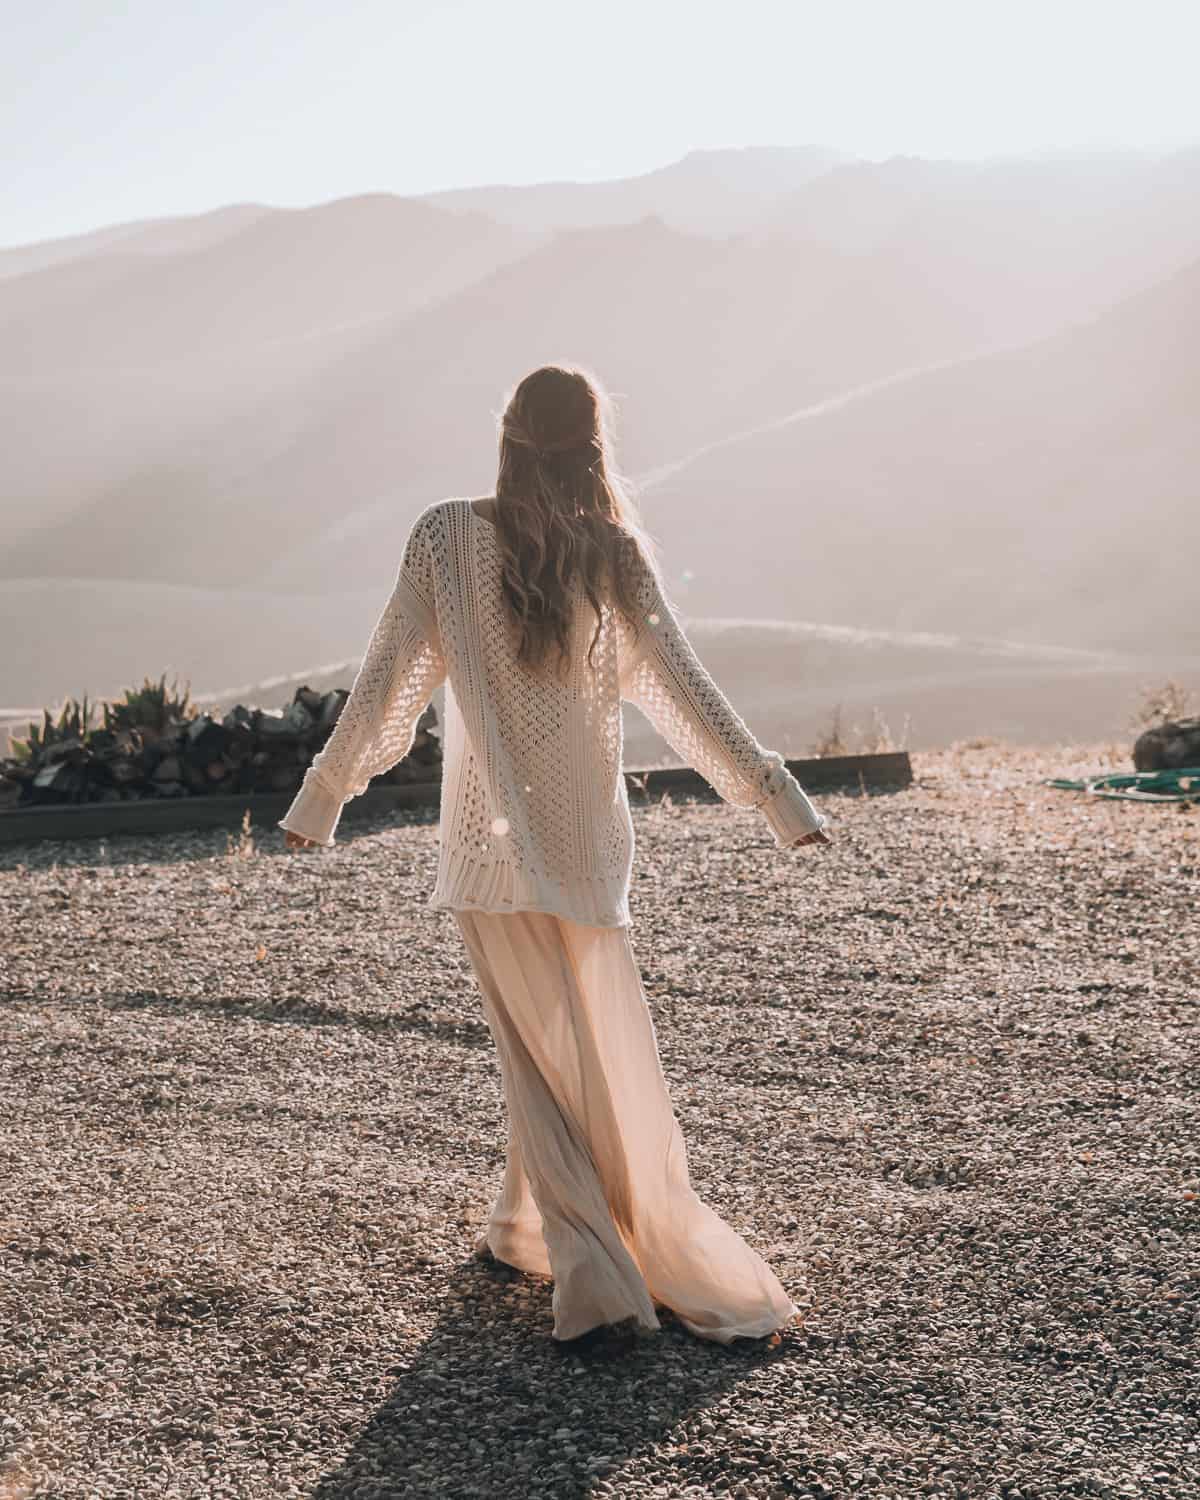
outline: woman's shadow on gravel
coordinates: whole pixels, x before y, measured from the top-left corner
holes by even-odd
[[[720,1346],[693,1336],[664,1309],[660,1311],[661,1332],[614,1357],[582,1357],[551,1346],[550,1281],[471,1259],[452,1270],[445,1293],[447,1309],[425,1342],[391,1370],[396,1388],[372,1415],[344,1458],[312,1491],[313,1500],[396,1500],[437,1495],[499,1499],[537,1494],[572,1500],[602,1492],[620,1494],[620,1470],[630,1457],[659,1443],[682,1418],[710,1406],[762,1362],[809,1357],[798,1329],[785,1330],[778,1348]],[[702,1452],[681,1449],[656,1456],[656,1467],[668,1466],[680,1486],[702,1482],[713,1459]]]

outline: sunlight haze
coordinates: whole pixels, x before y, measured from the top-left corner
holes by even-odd
[[[434,499],[488,494],[496,484],[496,415],[505,391],[540,362],[583,364],[613,395],[617,460],[636,492],[676,601],[716,672],[763,733],[800,746],[841,706],[852,725],[881,712],[923,746],[986,733],[1029,742],[1118,733],[1140,684],[1168,679],[1200,689],[1193,558],[1200,552],[1200,441],[1192,393],[1200,383],[1200,98],[1192,83],[1194,5],[886,3],[602,6],[356,3],[98,7],[53,0],[13,16],[0,69],[6,191],[0,210],[0,371],[8,432],[0,489],[0,639],[32,640],[1,662],[0,733],[64,694],[110,695],[165,668],[209,698],[281,706],[298,686],[341,686],[371,625],[414,517]],[[630,754],[656,754],[631,726]]]
[[[0,244],[14,245],[143,217],[196,212],[239,201],[299,206],[363,192],[421,193],[480,184],[609,179],[651,171],[701,147],[819,145],[878,160],[896,154],[953,157],[1117,147],[1167,149],[1200,141],[1200,92],[1193,86],[1200,12],[1190,3],[1037,3],[766,3],[755,0],[734,7],[618,0],[594,8],[531,0],[501,8],[475,0],[360,0],[338,7],[298,0],[286,8],[245,0],[178,8],[136,0],[110,12],[81,0],[53,0],[37,7],[8,8],[0,70],[0,130],[5,168]]]

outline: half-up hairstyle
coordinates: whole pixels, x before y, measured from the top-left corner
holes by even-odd
[[[510,394],[499,420],[499,468],[496,486],[495,519],[503,562],[503,592],[519,635],[518,662],[539,669],[556,645],[560,675],[569,660],[572,605],[569,589],[577,577],[596,615],[596,625],[588,651],[589,666],[601,631],[603,598],[622,611],[637,633],[641,630],[639,585],[647,570],[661,582],[654,548],[611,457],[611,401],[595,377],[577,367],[547,365],[526,376]]]

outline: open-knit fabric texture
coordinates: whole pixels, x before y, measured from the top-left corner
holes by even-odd
[[[762,810],[779,846],[791,844],[826,824],[778,753],[760,745],[698,658],[653,566],[646,560],[638,576],[638,618],[629,621],[613,602],[603,600],[595,648],[596,614],[576,578],[569,672],[557,678],[551,664],[535,669],[517,661],[517,629],[502,592],[502,561],[497,530],[466,498],[452,498],[426,506],[411,527],[394,588],[380,616],[339,719],[279,826],[331,846],[344,803],[409,753],[421,714],[440,683],[446,682],[439,863],[428,905],[436,908],[550,912],[593,926],[626,926],[634,837],[622,764],[622,700],[636,705],[674,750],[730,804]]]

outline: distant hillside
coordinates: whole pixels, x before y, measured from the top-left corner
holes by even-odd
[[[760,741],[790,757],[805,757],[832,728],[836,713],[848,748],[877,748],[881,732],[912,749],[932,748],[963,739],[994,737],[1021,743],[1133,742],[1130,722],[1144,687],[1172,675],[1192,691],[1200,693],[1200,657],[1135,657],[931,635],[900,635],[798,622],[685,619],[688,634],[703,661]],[[357,658],[218,695],[215,701],[224,707],[241,700],[282,707],[302,681],[319,690],[352,683]],[[625,717],[625,763],[630,766],[647,766],[679,758],[637,710],[627,706]],[[440,690],[434,700],[440,718],[444,695]]]
[[[1066,154],[1044,158],[944,161],[907,157],[842,164],[801,186],[772,210],[770,228],[848,255],[871,255],[905,265],[914,277],[938,285],[948,302],[977,318],[981,342],[1016,343],[1097,314],[1108,305],[1175,272],[1200,255],[1200,148],[1155,156],[1139,153]]]
[[[689,611],[817,615],[828,620],[898,630],[935,630],[1141,651],[1200,652],[1200,620],[1195,609],[1195,558],[1200,555],[1200,434],[1193,393],[1200,388],[1200,262],[1088,325],[1022,349],[952,364],[715,447],[664,475],[645,497],[676,568],[691,570],[679,599]]]
[[[48,704],[64,696],[108,697],[161,672],[190,681],[195,689],[267,678],[298,663],[340,660],[360,652],[387,597],[387,587],[377,594],[335,593],[319,596],[294,596],[133,583],[117,590],[90,580],[22,580],[0,582],[0,640],[29,642],[28,650],[6,652],[0,662],[0,705]]]
[[[40,243],[0,250],[0,277],[20,275],[96,254],[117,251],[150,255],[199,250],[239,231],[272,211],[263,205],[238,204],[199,214],[129,222]]]
[[[615,225],[654,215],[680,231],[720,236],[757,228],[783,197],[850,159],[846,154],[820,147],[776,148],[747,147],[738,149],[694,150],[667,166],[629,178],[589,183],[554,182],[525,185],[489,185],[428,194],[424,200],[457,211],[478,211],[515,228],[535,231]]]
[[[686,236],[648,219],[636,225],[565,233],[431,306],[297,342],[249,347],[228,362],[196,358],[146,371],[120,368],[33,378],[14,386],[10,402],[27,437],[15,459],[25,532],[0,554],[0,576],[150,578],[193,584],[221,577],[233,585],[310,590],[340,579],[382,577],[380,558],[394,555],[416,510],[445,494],[488,492],[495,473],[495,413],[505,389],[534,364],[582,353],[615,393],[621,418],[620,459],[635,470],[721,434],[910,364],[974,348],[974,336],[943,305],[937,291],[905,279],[900,269],[778,243],[719,242]],[[65,418],[73,440],[60,442]]]
[[[419,201],[381,194],[344,200],[305,210],[260,210],[238,228],[225,224],[223,234],[187,239],[177,230],[169,253],[158,234],[147,251],[148,231],[133,232],[105,245],[101,254],[79,255],[35,273],[0,280],[0,373],[41,377],[56,370],[173,366],[218,355],[236,359],[243,349],[267,343],[289,346],[319,333],[403,315],[459,291],[528,249],[533,240],[480,215],[453,214]],[[278,359],[305,358],[303,350],[279,348]]]
[[[863,697],[948,731],[962,709],[1036,737],[1063,718],[1068,700],[1111,713],[1130,655],[1159,663],[1200,653],[1194,598],[1200,503],[1194,392],[1200,383],[1200,152],[981,162],[857,162],[818,149],[693,152],[658,171],[612,183],[489,187],[409,199],[377,194],[291,211],[248,203],[0,252],[0,391],[9,435],[0,472],[0,630],[27,645],[0,661],[0,704],[19,705],[66,693],[106,694],[167,667],[211,688],[353,657],[388,590],[411,518],[432,499],[492,491],[499,402],[523,373],[544,360],[579,361],[598,372],[617,400],[619,465],[635,477],[677,601],[688,616],[819,620],[900,637],[923,631],[1099,650],[1103,668],[1020,659],[989,673],[987,703],[971,698],[981,659],[972,647],[895,662],[863,680]],[[881,661],[861,644],[793,681],[794,659],[773,643],[760,690],[736,639],[720,669],[789,726],[825,717],[853,660]]]
[[[808,755],[839,713],[843,732],[851,747],[874,745],[883,725],[909,748],[928,748],[980,735],[1031,743],[1131,740],[1128,722],[1144,686],[1173,675],[1192,691],[1200,692],[1200,657],[1157,655],[1148,658],[928,634],[902,634],[798,622],[684,617],[685,628],[705,664],[760,740],[790,757]],[[169,607],[142,597],[144,607],[165,623],[151,645],[135,613],[111,620],[100,637],[81,637],[75,658],[58,666],[61,693],[45,698],[48,707],[64,693],[104,697],[162,671],[191,682],[193,698],[211,711],[223,711],[237,702],[276,708],[290,702],[302,682],[320,691],[352,684],[378,600],[276,598],[250,648],[229,638],[233,616],[212,618],[219,601],[196,591],[176,590]],[[641,766],[679,759],[635,709],[625,712],[626,765]],[[271,672],[271,659],[294,662],[302,649],[321,651],[307,669]],[[242,659],[264,664],[258,675],[231,681],[228,664]],[[0,679],[0,702],[15,703],[16,681]],[[7,731],[25,734],[25,718],[7,724],[0,713],[0,746]],[[0,587],[0,629],[6,624],[11,585]],[[432,700],[441,718],[445,690]],[[36,690],[23,701],[40,703],[44,696]]]
[[[659,171],[613,183],[484,188],[412,200],[376,194],[289,212],[247,204],[190,219],[155,221],[7,253],[10,274],[0,282],[0,394],[13,432],[0,489],[0,578],[88,577],[302,591],[377,583],[417,509],[442,494],[487,493],[494,479],[494,413],[504,391],[537,362],[576,359],[595,368],[619,400],[621,464],[635,475],[658,470],[729,436],[901,372],[1044,336],[1200,255],[1200,153],[992,162],[850,162],[813,150],[694,152]],[[897,448],[856,455],[874,466],[877,492],[921,457]],[[1037,458],[1014,430],[1008,442],[1014,491],[1028,492]],[[737,231],[720,237],[697,233],[706,211]],[[735,481],[756,505],[753,465]],[[794,614],[790,600],[773,597],[768,613]]]

